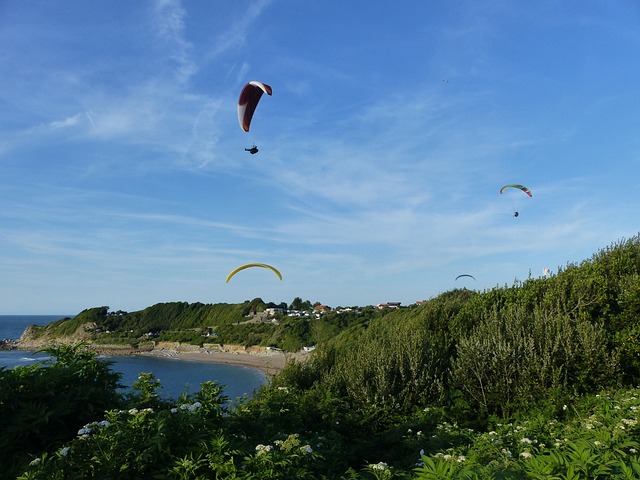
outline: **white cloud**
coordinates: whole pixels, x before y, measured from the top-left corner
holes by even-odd
[[[633,78],[633,65],[620,59],[632,49],[625,44],[605,60],[616,76],[602,68],[598,82],[561,65],[565,57],[531,42],[544,20],[539,7],[528,7],[535,18],[501,7],[459,5],[436,12],[422,24],[403,22],[401,32],[384,18],[384,35],[397,35],[398,44],[379,38],[380,58],[364,53],[361,24],[337,33],[304,23],[306,9],[265,0],[210,4],[164,0],[130,10],[90,19],[81,29],[64,15],[34,23],[35,36],[22,34],[9,53],[13,75],[0,79],[0,101],[8,113],[0,122],[2,250],[9,253],[0,261],[27,285],[50,291],[39,278],[45,269],[50,283],[64,270],[64,289],[57,282],[55,294],[75,295],[79,284],[95,286],[92,298],[116,294],[109,283],[127,286],[126,298],[144,307],[151,301],[202,294],[218,302],[249,298],[240,285],[223,285],[228,269],[245,260],[275,262],[287,279],[258,295],[306,295],[333,303],[391,300],[374,296],[423,297],[448,286],[439,282],[468,270],[481,288],[584,257],[629,231],[637,206],[632,168],[637,166],[637,147],[629,111],[637,112],[634,85],[610,82],[616,96],[600,90],[603,80]],[[237,126],[235,107],[239,88],[253,72],[274,85],[274,96],[261,104],[255,129],[248,135]],[[603,37],[594,51],[563,41],[561,52],[576,49],[571,65],[592,67],[614,45]],[[513,199],[497,194],[501,185],[515,181],[533,188],[534,199]],[[44,36],[49,41],[29,44],[38,61],[26,61],[14,48]],[[542,68],[549,60],[559,62],[562,79]],[[391,67],[393,53],[412,68],[405,71]],[[340,13],[360,20],[358,8],[345,4]],[[254,141],[261,152],[251,157],[242,149]],[[110,282],[89,280],[99,270]],[[567,14],[557,24],[576,27]],[[523,211],[517,220],[512,217],[512,204]],[[519,56],[521,45],[533,56]]]
[[[179,0],[156,0],[155,11],[155,22],[158,36],[167,42],[168,46],[169,56],[176,64],[176,79],[179,84],[184,84],[199,70],[192,56],[193,45],[187,40],[185,35],[186,27],[185,19],[187,15],[186,11]]]
[[[83,115],[81,112],[70,117],[60,120],[50,122],[49,126],[55,129],[64,128],[75,126],[79,123],[80,120]]]
[[[245,44],[248,32],[252,27],[254,22],[262,15],[266,8],[273,3],[273,0],[258,0],[250,3],[249,9],[240,9],[231,21],[226,29],[217,35],[213,44],[209,49],[208,53],[203,59],[204,63],[209,63],[220,55],[231,50],[237,50]]]

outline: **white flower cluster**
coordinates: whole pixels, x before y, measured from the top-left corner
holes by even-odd
[[[273,447],[270,445],[266,445],[260,444],[255,447],[256,453],[257,455],[266,454],[272,451]]]
[[[258,455],[262,453],[267,453],[273,451],[273,446],[260,444],[256,446],[256,451]],[[309,454],[313,452],[313,448],[308,444],[306,444],[298,447],[299,451],[303,454]],[[273,445],[282,450],[285,448],[285,441],[281,440],[275,440]]]
[[[567,438],[562,439],[558,438],[555,438],[554,441],[554,447],[559,448],[564,444],[565,444],[569,441],[568,440]]]
[[[386,471],[389,470],[389,467],[387,463],[383,462],[380,462],[376,464],[370,464],[369,467],[374,470]]]
[[[177,413],[179,409],[180,410],[191,412],[193,412],[202,407],[202,403],[197,401],[192,404],[181,404],[179,407],[175,408],[171,408],[170,412],[173,413]]]
[[[132,408],[128,410],[127,413],[131,415],[136,415],[140,413],[145,414],[149,413],[153,413],[153,409],[151,408],[147,408],[139,410],[140,409],[134,408]]]
[[[493,431],[489,431],[486,435],[489,437],[489,440],[492,444],[499,445],[503,442],[502,441],[497,432],[492,430]]]
[[[99,422],[94,422],[86,425],[78,431],[77,435],[82,438],[88,438],[93,431],[93,428],[98,427],[107,427],[111,425],[110,421],[104,420]]]
[[[447,432],[449,432],[453,431],[457,429],[457,423],[451,424],[447,422],[444,422],[440,424],[435,425],[438,430],[443,430]]]
[[[449,461],[455,461],[459,463],[462,463],[466,461],[466,457],[463,455],[456,456],[456,455],[449,454],[445,454],[441,452],[440,452],[436,454],[436,457],[442,457],[444,460]]]

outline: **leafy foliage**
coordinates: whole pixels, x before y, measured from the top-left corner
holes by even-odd
[[[474,413],[508,415],[526,405],[544,399],[552,392],[588,393],[600,388],[635,384],[640,372],[640,330],[637,323],[637,314],[640,303],[640,240],[637,236],[604,249],[579,265],[569,265],[555,276],[518,282],[512,287],[497,288],[481,293],[458,290],[447,292],[416,308],[395,311],[371,320],[364,329],[345,331],[321,345],[314,359],[302,368],[310,370],[301,377],[313,378],[338,394],[351,396],[355,402],[370,405],[384,403],[408,411],[415,407],[435,404]]]
[[[109,370],[109,363],[95,359],[92,353],[85,351],[80,347],[61,346],[45,350],[52,357],[47,363],[0,370],[0,463],[6,472],[13,472],[29,456],[57,448],[70,437],[85,423],[103,415],[104,410],[120,405],[121,399],[116,392],[121,374]]]
[[[640,391],[635,389],[604,392],[574,398],[567,404],[521,412],[521,419],[490,418],[485,427],[476,429],[447,420],[445,411],[429,407],[403,416],[392,409],[354,407],[347,398],[336,398],[327,391],[314,388],[304,391],[270,385],[263,387],[257,396],[229,408],[219,384],[207,381],[193,397],[184,396],[176,402],[143,407],[144,401],[155,398],[153,394],[132,397],[119,408],[110,409],[67,435],[65,440],[22,460],[22,479],[139,478],[193,479],[197,478],[246,479],[273,478],[381,479],[552,478],[636,478],[640,471],[639,444]],[[141,393],[152,393],[155,385],[151,376],[141,376]]]
[[[47,364],[0,371],[0,459],[10,473],[24,472],[19,479],[92,478],[241,479],[274,478],[378,479],[545,479],[640,478],[640,391],[636,387],[640,378],[640,236],[609,246],[582,263],[568,265],[552,277],[528,280],[482,292],[455,289],[416,307],[393,310],[362,309],[360,313],[330,314],[315,320],[279,317],[278,322],[245,323],[245,314],[264,305],[263,301],[214,308],[200,304],[161,304],[144,313],[110,315],[104,307],[84,311],[76,329],[90,320],[105,327],[110,322],[141,333],[153,324],[162,332],[215,326],[222,336],[238,335],[238,343],[284,344],[293,349],[310,341],[319,345],[310,361],[291,363],[253,396],[230,406],[216,382],[203,383],[199,392],[168,403],[157,398],[154,376],[142,373],[131,394],[116,394],[117,375],[81,349],[66,347],[50,352],[58,359]],[[60,320],[49,327],[61,332],[73,330]]]

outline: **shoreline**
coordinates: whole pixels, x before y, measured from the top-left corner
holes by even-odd
[[[308,353],[302,351],[293,353],[276,350],[267,350],[263,347],[237,348],[212,348],[196,347],[188,345],[173,344],[167,343],[149,348],[134,348],[128,347],[88,344],[84,345],[97,355],[103,355],[108,357],[119,356],[149,356],[172,359],[180,361],[191,361],[209,363],[216,363],[240,366],[260,370],[269,377],[276,375],[291,361],[304,362],[308,357]],[[42,344],[35,344],[17,341],[10,345],[5,345],[4,349],[11,350],[36,351],[48,345]]]
[[[132,355],[160,357],[165,358],[175,359],[179,361],[193,361],[211,363],[216,363],[248,367],[260,370],[268,376],[272,376],[280,372],[290,360],[303,361],[307,355],[295,354],[286,354],[282,352],[274,353],[223,352],[221,351],[180,351],[173,349],[154,349],[148,351],[132,353]]]

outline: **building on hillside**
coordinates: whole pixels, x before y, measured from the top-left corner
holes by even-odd
[[[386,309],[384,308],[394,309],[399,308],[401,304],[401,302],[386,302],[388,303],[379,304],[375,306],[375,308],[380,309]]]
[[[322,315],[331,311],[331,308],[325,305],[318,305],[314,306],[314,314],[316,319],[320,318],[321,316]]]

